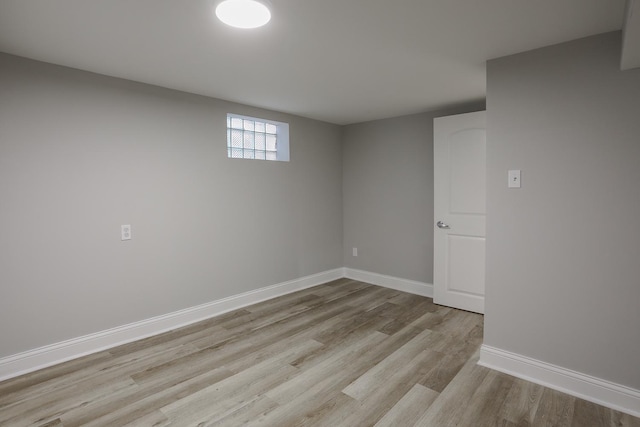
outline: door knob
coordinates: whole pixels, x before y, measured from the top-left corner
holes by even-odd
[[[450,229],[450,226],[447,224],[441,221],[438,221],[436,225],[441,229]]]

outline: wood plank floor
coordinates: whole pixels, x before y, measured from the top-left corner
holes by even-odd
[[[105,351],[0,383],[0,426],[336,426],[640,426],[639,419],[476,365],[484,321],[480,315],[435,305],[430,299],[345,279],[340,280],[244,308],[174,331]]]

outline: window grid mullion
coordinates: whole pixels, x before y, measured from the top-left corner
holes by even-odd
[[[279,131],[278,125],[264,121],[260,121],[254,118],[246,118],[241,116],[227,115],[227,139],[228,157],[233,158],[236,149],[243,159],[277,160],[277,156],[279,143],[278,131]],[[236,148],[233,147],[234,140],[233,135],[234,129],[240,137],[240,147]],[[258,156],[256,143],[259,135],[262,140],[261,151],[262,155]],[[240,124],[239,129],[233,126],[234,120]],[[273,153],[276,153],[276,158],[270,158]],[[260,123],[261,130],[257,130]],[[272,138],[271,144],[267,141]]]

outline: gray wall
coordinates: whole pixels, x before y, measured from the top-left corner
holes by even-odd
[[[448,110],[374,121],[346,126],[343,131],[344,266],[348,267],[428,283],[433,283],[433,118],[441,116],[483,110],[484,102],[478,102]],[[358,247],[358,257],[352,257],[352,247]]]
[[[619,71],[621,33],[610,33],[495,60],[488,62],[488,134],[487,259],[485,344],[639,389],[640,384],[640,166],[640,70]],[[507,169],[522,169],[522,189],[507,189]]]
[[[342,195],[341,132],[338,126],[65,68],[0,54],[0,357],[155,316],[322,271],[342,267]],[[291,163],[226,159],[226,112],[246,114],[290,123]],[[120,242],[120,224],[132,224],[133,241]]]

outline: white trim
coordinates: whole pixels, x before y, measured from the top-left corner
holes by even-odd
[[[431,284],[374,273],[366,271],[349,268],[345,268],[344,276],[350,279],[356,280],[401,291],[419,295],[432,298],[433,296],[433,285]]]
[[[614,409],[627,413],[640,418],[640,390],[638,390],[544,362],[514,353],[482,344],[479,363],[477,364],[520,378]]]
[[[344,277],[344,268],[338,268],[251,291],[159,316],[42,347],[6,357],[0,359],[0,381],[11,378],[80,357],[178,328],[256,303],[338,279]]]

